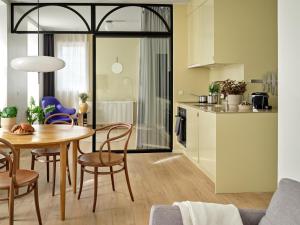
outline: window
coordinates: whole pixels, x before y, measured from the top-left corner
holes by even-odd
[[[87,35],[75,34],[55,34],[55,56],[64,60],[66,64],[65,68],[62,69],[56,72],[55,83],[55,96],[66,106],[78,108],[79,102],[78,95],[82,92],[88,92],[89,86],[88,55],[88,42]]]
[[[27,75],[27,99],[29,103],[30,98],[33,97],[37,105],[39,102],[39,76],[37,72],[28,72]],[[38,34],[27,34],[27,52],[28,56],[37,56],[38,54]],[[33,24],[29,22],[28,21],[27,27],[28,25],[28,29],[35,30],[37,30],[37,27]]]
[[[0,109],[1,109],[7,105],[7,5],[4,3],[0,1],[0,13],[1,17],[0,24],[0,50],[1,48],[0,55],[0,105]]]

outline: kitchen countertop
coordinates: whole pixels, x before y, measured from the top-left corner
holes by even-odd
[[[224,105],[208,104],[196,102],[178,102],[177,104],[182,106],[186,106],[194,108],[205,112],[216,113],[277,113],[278,111],[277,109],[265,110],[261,110],[253,109],[245,111],[240,111],[240,110],[227,107]]]

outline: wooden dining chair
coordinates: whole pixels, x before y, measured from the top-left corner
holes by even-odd
[[[79,148],[79,152],[83,155],[78,156],[78,162],[81,166],[80,188],[78,195],[78,201],[81,195],[83,186],[84,172],[94,175],[94,193],[93,212],[95,212],[97,200],[98,179],[98,175],[111,175],[112,188],[115,192],[114,174],[124,171],[125,172],[126,180],[132,202],[134,199],[130,184],[127,163],[127,149],[128,145],[132,132],[132,125],[123,123],[109,125],[101,128],[95,129],[96,133],[100,131],[107,130],[106,139],[100,146],[99,152],[87,153],[83,153]],[[123,154],[112,153],[111,144],[116,141],[120,141],[121,140],[125,140],[125,143],[123,147]],[[116,136],[112,136],[112,132],[118,129],[122,129],[122,133]],[[109,168],[109,172],[107,171],[100,171],[101,168]],[[121,168],[114,169],[115,166],[120,166]],[[107,150],[103,150],[105,146],[107,146]],[[92,169],[86,169],[88,168],[94,168]]]
[[[9,164],[7,162],[5,157],[1,155],[0,156],[0,169],[1,169],[5,168],[6,170],[6,172],[9,168]]]
[[[33,191],[34,191],[35,206],[39,224],[41,225],[42,223],[39,206],[38,187],[38,179],[39,175],[37,172],[30,170],[26,170],[16,169],[14,161],[9,154],[4,151],[0,149],[0,155],[4,157],[8,166],[8,171],[4,172],[0,172],[0,190],[8,190],[8,198],[1,198],[0,201],[9,201],[9,224],[12,225],[14,220],[14,200],[17,198],[22,197],[28,194]],[[16,151],[12,145],[7,141],[1,138],[0,139],[0,144],[2,145],[12,153],[14,159],[16,155]],[[30,188],[25,193],[21,194],[16,194],[17,188],[28,187]]]
[[[47,177],[47,182],[49,182],[49,164],[53,162],[53,179],[52,196],[56,195],[55,194],[56,171],[56,163],[59,162],[60,150],[59,148],[46,148],[42,149],[33,149],[31,152],[32,156],[31,165],[31,169],[34,170],[35,166],[35,161],[40,161],[38,162],[46,163]],[[61,113],[57,113],[57,114],[50,115],[50,116],[46,118],[44,124],[61,124],[74,125],[74,121],[72,117],[70,115]],[[67,155],[67,173],[68,177],[69,185],[71,185],[71,179],[69,166],[68,153]],[[66,149],[69,149],[70,144],[68,144]]]

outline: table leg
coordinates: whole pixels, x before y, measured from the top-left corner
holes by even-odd
[[[61,145],[60,143],[60,202],[61,216],[61,220],[65,220],[65,209],[66,191],[66,171],[67,153],[67,145],[66,143],[62,143]]]
[[[79,141],[73,141],[72,144],[73,148],[72,157],[72,168],[73,166],[72,173],[72,179],[73,193],[76,193],[77,185],[77,165],[78,149]]]

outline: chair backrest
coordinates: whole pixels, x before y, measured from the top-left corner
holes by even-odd
[[[55,105],[55,110],[47,115],[59,113],[61,112],[57,109],[60,107],[56,107],[61,105],[61,104],[59,100],[54,97],[50,96],[46,96],[42,98],[41,104],[43,109],[44,109],[48,106],[51,105]]]
[[[7,164],[8,162],[9,168],[9,177],[12,177],[13,179],[14,184],[15,182],[16,168],[14,163],[10,155],[9,156],[9,152],[12,152],[14,159],[16,156],[16,151],[13,145],[8,141],[4,139],[0,138],[0,144],[3,146],[0,149],[0,154],[5,160]]]
[[[103,163],[105,165],[106,162],[103,162],[102,156],[103,151],[105,146],[107,146],[107,151],[109,155],[108,156],[108,160],[110,160],[111,150],[111,143],[118,140],[125,139],[123,149],[117,149],[119,150],[123,150],[124,154],[124,158],[126,159],[127,155],[127,150],[129,142],[132,132],[133,127],[132,124],[122,123],[115,123],[117,124],[113,124],[100,128],[96,129],[96,131],[107,130],[106,139],[101,145],[99,151],[99,158],[102,164]],[[116,129],[120,130],[118,134],[114,136],[112,134],[113,131],[118,130]]]
[[[3,155],[0,154],[0,169],[1,169],[5,168],[7,164],[7,160],[6,159]]]
[[[44,124],[66,124],[74,126],[72,125],[74,125],[74,121],[73,117],[68,114],[60,113],[56,113],[51,115],[46,118]]]

